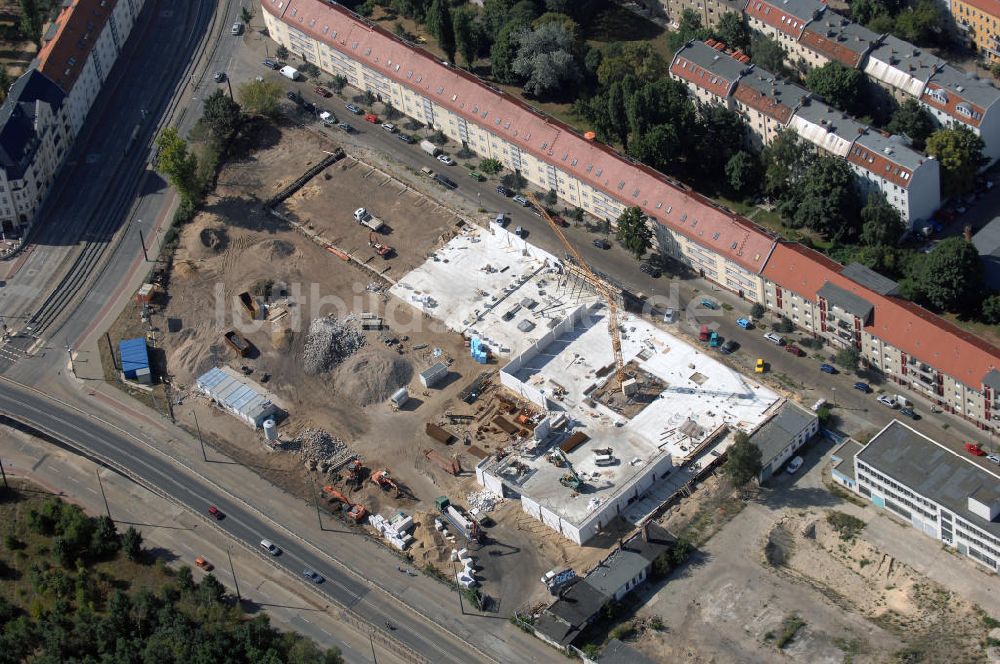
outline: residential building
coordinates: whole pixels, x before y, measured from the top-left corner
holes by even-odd
[[[725,13],[741,14],[746,0],[643,0],[639,3],[653,12],[655,4],[659,4],[661,11],[665,13],[672,26],[678,26],[684,11],[688,9],[697,14],[705,27],[714,27]]]
[[[979,254],[983,269],[984,278],[987,286],[992,290],[1000,290],[1000,216],[993,219],[973,235],[972,241]]]
[[[535,635],[560,649],[567,649],[588,625],[599,616],[604,606],[613,601],[620,601],[646,581],[657,558],[670,552],[676,543],[676,539],[668,531],[653,523],[648,523],[642,527],[640,532],[627,540],[593,568],[582,580],[560,594],[560,598],[545,610],[534,626]]]
[[[982,55],[983,59],[988,63],[1000,61],[1000,4],[994,0],[952,0],[944,5],[949,8],[951,14],[957,26],[966,33],[967,38]]]
[[[817,415],[790,401],[785,401],[770,418],[758,427],[750,436],[750,440],[761,452],[761,469],[758,478],[761,483],[765,482],[772,476],[808,441],[819,432],[819,421]]]
[[[981,78],[969,72],[963,72],[947,64],[936,70],[931,78],[927,81],[919,100],[944,127],[955,121],[969,128],[983,140],[985,145],[984,154],[992,165],[1000,156],[1000,91],[991,80]]]
[[[894,419],[864,446],[849,441],[833,452],[838,462],[833,471],[833,479],[937,541],[995,572],[1000,568],[1000,471],[984,462],[952,450]],[[848,469],[853,464],[853,473]]]
[[[964,416],[982,428],[997,428],[993,413],[1000,413],[1000,350],[923,309],[892,295],[894,283],[858,266],[845,267],[801,245],[777,241],[771,233],[656,172],[633,161],[459,69],[446,65],[425,51],[412,47],[375,24],[366,21],[342,7],[317,0],[262,0],[264,23],[273,39],[331,73],[343,74],[352,85],[371,92],[411,117],[434,126],[483,157],[494,157],[539,187],[556,190],[560,198],[603,219],[614,220],[625,206],[637,205],[650,217],[659,250],[749,301],[760,302],[817,336],[842,345],[841,326],[820,319],[819,290],[827,281],[850,293],[855,288],[873,309],[853,342],[869,365],[949,411]]]
[[[5,234],[22,234],[32,223],[96,97],[118,58],[146,0],[64,0],[58,15],[43,34],[42,47],[29,69],[15,84],[0,111],[0,187],[0,224]]]
[[[898,137],[888,137],[813,99],[807,91],[753,66],[743,54],[726,54],[723,44],[712,41],[707,42],[691,41],[678,50],[671,63],[670,76],[684,83],[700,102],[720,104],[737,112],[745,119],[751,143],[759,147],[771,143],[784,127],[791,130],[823,152],[845,159],[857,176],[863,196],[872,190],[881,192],[909,226],[929,220],[940,204],[940,174],[938,162],[913,150]]]
[[[822,18],[829,11],[827,5],[817,0],[747,0],[743,11],[750,28],[773,38],[787,50],[789,63],[801,67],[807,63],[811,66],[826,63],[820,52],[813,50],[814,39],[803,43],[802,39],[808,25]]]
[[[0,109],[0,227],[6,236],[19,233],[35,218],[38,208],[49,189],[71,143],[72,137],[69,124],[64,118],[65,93],[53,82],[35,69],[30,69],[15,81]]]

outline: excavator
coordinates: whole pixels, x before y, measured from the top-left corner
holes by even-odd
[[[373,248],[376,253],[385,259],[389,258],[393,251],[392,247],[378,241],[378,237],[374,231],[369,233],[369,238],[368,243],[369,247]]]
[[[328,485],[323,488],[324,493],[330,501],[338,501],[346,505],[348,509],[347,514],[350,519],[356,523],[360,523],[367,515],[367,510],[361,503],[353,503],[345,496],[332,486]]]
[[[356,459],[347,467],[347,481],[355,490],[359,489],[362,481],[362,475],[363,467],[360,459]]]
[[[388,470],[384,469],[374,473],[371,477],[371,481],[384,490],[389,489],[394,489],[396,499],[402,496],[402,492],[397,484],[390,477]]]

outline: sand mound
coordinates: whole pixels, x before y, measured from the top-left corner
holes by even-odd
[[[287,352],[290,350],[294,334],[293,330],[286,327],[277,327],[272,331],[271,338],[272,344],[275,349],[280,352]]]
[[[272,239],[257,242],[251,250],[259,259],[269,262],[282,259],[286,259],[296,254],[296,248],[292,243],[284,240]]]
[[[359,405],[369,405],[386,401],[392,393],[409,383],[413,374],[412,368],[405,360],[386,350],[371,348],[363,349],[345,360],[336,372],[335,383],[337,394]]]
[[[225,229],[220,227],[208,227],[201,230],[199,237],[201,244],[211,252],[217,254],[225,250],[228,243],[228,235]]]

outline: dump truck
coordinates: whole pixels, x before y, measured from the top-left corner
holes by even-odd
[[[422,140],[419,145],[422,150],[434,157],[438,156],[443,151],[433,143],[427,140]]]
[[[224,335],[225,342],[241,357],[247,357],[250,353],[252,349],[252,346],[248,340],[237,332],[233,330],[229,330]]]
[[[475,541],[479,541],[483,534],[480,526],[478,522],[467,515],[463,511],[451,504],[449,499],[445,496],[441,496],[436,499],[436,505],[441,513],[459,532],[463,536],[468,540]]]
[[[376,232],[380,232],[385,225],[383,221],[377,217],[373,216],[367,209],[362,207],[354,211],[354,218],[356,222],[367,227],[372,231]]]

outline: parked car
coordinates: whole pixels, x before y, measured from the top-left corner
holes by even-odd
[[[310,113],[315,113],[317,109],[315,105],[311,102],[307,101],[302,101],[302,108],[306,111]]]
[[[640,271],[654,278],[659,278],[662,274],[661,270],[653,264],[647,261],[640,262]]]
[[[785,351],[797,357],[801,357],[805,355],[804,351],[795,345],[789,344],[784,347]]]
[[[345,106],[348,111],[356,115],[360,115],[364,112],[360,108],[355,105],[351,103],[347,103]]]
[[[516,226],[513,232],[516,236],[524,238],[526,236],[526,232],[524,230],[522,226]]]
[[[479,182],[485,181],[486,177],[474,170],[470,170],[468,174],[471,178]]]
[[[225,81],[227,77],[225,72],[219,71],[214,73],[213,77],[216,82],[220,83]]]
[[[974,456],[985,456],[988,454],[983,450],[982,450],[979,444],[971,442],[966,442],[964,446],[966,451],[970,454]]]
[[[765,339],[776,345],[781,346],[785,345],[785,340],[781,336],[777,334],[772,332],[768,332],[763,335]]]
[[[602,238],[603,239],[596,239],[592,241],[593,246],[603,250],[609,250],[611,245],[607,240]]]
[[[305,568],[303,571],[303,576],[307,579],[313,582],[318,584],[323,582],[324,578],[316,572],[309,568]]]
[[[214,570],[214,565],[208,561],[202,556],[197,556],[194,562],[197,567],[207,572]]]
[[[217,520],[221,520],[225,518],[225,514],[215,506],[211,505],[207,509],[208,514]]]
[[[502,212],[496,213],[493,223],[497,225],[502,228],[506,227],[508,220],[506,214]]]
[[[366,113],[364,116],[365,121],[374,124],[379,124],[379,119],[377,115],[373,113]]]
[[[456,162],[449,156],[445,154],[441,154],[436,157],[438,161],[450,166],[455,165]]]
[[[736,351],[740,346],[738,342],[732,340],[728,340],[720,346],[720,351],[724,354],[730,354]]]
[[[267,539],[262,539],[259,545],[272,556],[276,556],[281,553],[281,549],[271,541]]]
[[[531,204],[529,200],[526,197],[519,195],[513,197],[513,201],[524,207],[529,207]]]
[[[826,363],[820,364],[820,370],[825,373],[830,374],[837,374],[838,370],[832,365]]]
[[[703,342],[708,342],[710,337],[711,331],[707,325],[701,325],[699,333],[699,340]]]
[[[872,388],[867,383],[861,382],[854,382],[853,388],[867,394],[872,392]]]
[[[876,399],[881,404],[893,409],[897,408],[898,406],[897,402],[892,398],[886,395],[881,395]]]
[[[243,29],[243,24],[240,22],[235,22],[231,27],[231,34],[234,36],[238,36],[242,33]]]
[[[715,310],[719,308],[719,304],[710,298],[702,297],[699,302],[700,306],[708,309]]]
[[[340,122],[336,125],[347,133],[353,133],[354,131],[353,126],[345,122]]]
[[[441,174],[435,174],[434,179],[444,186],[449,189],[455,189],[458,185],[452,180]]]
[[[328,98],[332,96],[332,92],[322,86],[314,86],[314,91],[321,96],[325,98]]]
[[[904,407],[899,409],[899,413],[914,420],[920,419],[920,417],[912,408],[908,407]]]
[[[268,68],[273,70],[277,70],[280,68],[280,64],[276,61],[270,58],[265,58],[262,62],[263,65]]]
[[[676,312],[674,308],[670,307],[665,310],[663,317],[663,321],[666,323],[671,323],[675,322],[676,318]]]
[[[785,471],[789,474],[794,474],[800,469],[804,462],[803,458],[800,456],[795,456],[788,464]]]
[[[765,369],[765,361],[761,358],[757,358],[755,366],[755,373],[764,373]]]
[[[382,123],[381,127],[387,131],[391,133],[395,133],[398,131],[396,126],[392,123],[386,122],[387,123]]]
[[[507,197],[511,197],[512,193],[509,189],[499,184],[496,188],[496,192],[501,195]]]
[[[415,144],[415,139],[411,135],[403,133],[399,133],[397,137],[405,143],[410,144]]]
[[[290,90],[286,92],[286,98],[296,103],[297,104],[301,104],[302,100],[298,93],[295,91]]]
[[[745,330],[753,329],[753,323],[749,320],[745,318],[739,318],[736,322],[739,327]]]
[[[988,454],[985,459],[997,465],[1000,465],[1000,455],[996,454],[989,454]]]

